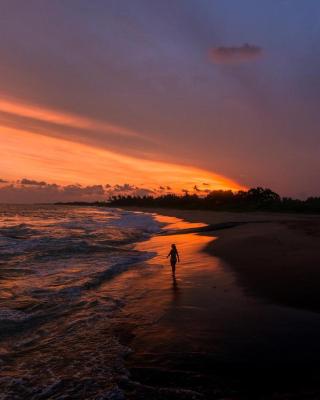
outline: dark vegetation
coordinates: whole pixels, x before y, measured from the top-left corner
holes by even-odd
[[[110,199],[109,205],[120,207],[125,206],[154,207],[192,209],[201,209],[219,211],[261,211],[288,212],[315,213],[320,213],[320,197],[311,197],[305,200],[301,200],[285,197],[281,198],[278,194],[269,189],[259,187],[244,191],[240,191],[235,193],[230,190],[225,191],[221,190],[215,190],[208,193],[205,197],[201,197],[196,194],[187,194],[180,196],[173,194],[169,194],[157,197],[147,196],[142,197],[124,196],[117,196]]]
[[[301,200],[285,197],[281,198],[278,194],[269,189],[258,187],[245,191],[233,192],[230,190],[225,191],[221,190],[215,190],[208,193],[205,197],[186,193],[185,195],[167,194],[156,197],[150,196],[142,196],[122,195],[111,197],[108,201],[104,202],[89,203],[77,202],[71,204],[78,205],[95,205],[100,206],[123,207],[131,206],[136,207],[191,209],[198,209],[218,211],[262,211],[285,212],[310,213],[320,213],[320,197],[311,197],[305,200]]]

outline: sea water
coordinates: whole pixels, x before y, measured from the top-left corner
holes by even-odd
[[[118,375],[122,373],[124,353],[128,350],[120,344],[113,333],[111,319],[126,301],[119,294],[115,296],[99,288],[114,277],[131,268],[137,268],[146,260],[152,257],[154,253],[134,250],[134,244],[159,231],[161,225],[149,214],[137,213],[114,209],[93,207],[2,205],[0,209],[0,399],[47,399],[108,398],[116,395],[115,370]]]

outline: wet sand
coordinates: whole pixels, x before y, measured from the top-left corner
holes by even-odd
[[[214,233],[191,233],[153,236],[150,240],[138,244],[138,250],[156,252],[156,256],[141,269],[124,274],[112,283],[115,291],[126,290],[128,302],[118,317],[117,325],[120,339],[133,350],[127,361],[129,377],[122,377],[119,383],[129,399],[320,399],[320,390],[318,386],[320,345],[320,314],[305,310],[312,307],[301,304],[290,308],[289,294],[295,292],[288,284],[271,275],[277,271],[276,263],[269,265],[272,255],[283,254],[282,260],[296,261],[295,268],[300,268],[298,256],[287,258],[288,245],[300,252],[297,242],[290,244],[294,237],[296,241],[303,237],[304,245],[314,253],[317,239],[317,225],[313,217],[301,218],[275,215],[273,222],[250,223]],[[221,214],[182,212],[164,210],[164,214],[169,214],[204,223],[215,223],[227,222]],[[175,280],[171,275],[170,266],[165,257],[172,242],[176,243],[181,254],[181,262],[178,266]],[[179,219],[158,217],[164,221],[174,223],[173,228],[200,227],[182,223]],[[246,216],[237,214],[227,218],[245,221]],[[287,296],[279,296],[281,286]],[[255,215],[260,221],[267,216]],[[307,231],[313,223],[312,232]],[[247,260],[252,254],[253,262]],[[268,266],[268,272],[261,271]]]
[[[249,294],[263,298],[273,303],[320,312],[320,222],[290,221],[277,223],[261,224],[251,224],[236,227],[228,232],[221,232],[217,241],[208,245],[206,249],[209,253],[221,258],[229,263],[237,275],[238,283],[247,290]]]
[[[201,222],[206,224],[217,225],[234,222],[235,226],[228,229],[221,229],[213,230],[212,234],[218,235],[218,240],[208,244],[205,249],[209,253],[227,262],[235,273],[239,283],[248,293],[277,304],[290,306],[320,312],[320,215],[312,215],[267,213],[242,213],[199,211],[171,210],[154,209],[153,211],[171,216],[175,216],[191,222]],[[236,223],[245,223],[237,227]]]

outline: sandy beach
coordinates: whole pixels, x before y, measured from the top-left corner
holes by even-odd
[[[203,211],[170,210],[155,209],[146,211],[173,216],[192,222],[199,222],[212,225],[217,225],[230,222],[241,222],[245,224],[226,229],[213,230],[212,234],[217,235],[217,240],[211,242],[204,248],[207,252],[227,262],[236,274],[239,284],[252,294],[276,303],[318,312],[320,311],[320,293],[319,289],[320,273],[320,253],[319,249],[320,231],[320,215],[285,214],[273,213],[240,213]]]
[[[319,398],[317,378],[319,371],[318,365],[320,324],[318,286],[319,274],[317,269],[320,259],[317,249],[319,237],[319,217],[294,215],[266,214],[240,214],[193,211],[161,210],[144,210],[157,213],[157,219],[172,223],[174,228],[200,227],[202,223],[215,225],[227,222],[247,222],[232,228],[208,232],[156,236],[138,245],[139,250],[155,251],[157,255],[149,263],[153,271],[134,281],[134,292],[144,294],[126,307],[126,315],[134,316],[134,326],[123,328],[120,317],[119,324],[125,342],[132,350],[127,366],[130,372],[130,384],[126,380],[122,383],[128,398],[205,399],[315,399]],[[165,253],[171,242],[175,242],[180,250],[182,261],[178,266],[177,277],[172,280]],[[196,222],[200,225],[188,225],[186,221]],[[126,279],[123,275],[119,280]]]

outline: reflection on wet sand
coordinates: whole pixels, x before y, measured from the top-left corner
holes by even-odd
[[[280,384],[292,388],[292,377],[313,376],[320,348],[318,337],[320,333],[320,319],[318,315],[265,303],[261,300],[246,295],[238,285],[230,268],[219,259],[203,252],[206,245],[217,238],[203,234],[159,235],[137,245],[138,250],[156,252],[157,256],[148,261],[149,270],[154,272],[140,283],[144,289],[143,308],[139,309],[139,303],[127,305],[134,313],[137,323],[134,340],[130,343],[134,351],[128,361],[133,377],[142,383],[153,384],[157,387],[162,384],[168,385],[172,374],[186,374],[180,382],[175,381],[174,385],[193,390],[195,389],[194,379],[200,379],[201,393],[210,394],[216,393],[217,386],[224,387],[222,391],[224,396],[234,393],[258,394],[267,373],[269,381],[268,387],[275,391]],[[176,274],[172,277],[170,264],[166,258],[171,243],[176,243],[182,262],[177,263]],[[174,218],[157,217],[162,222],[168,221],[167,229],[191,228],[192,225]],[[302,371],[303,364],[308,372]],[[168,378],[163,378],[163,374],[168,374]]]
[[[177,279],[175,275],[173,275],[172,278],[172,297],[173,303],[177,304],[179,300],[179,288]]]

